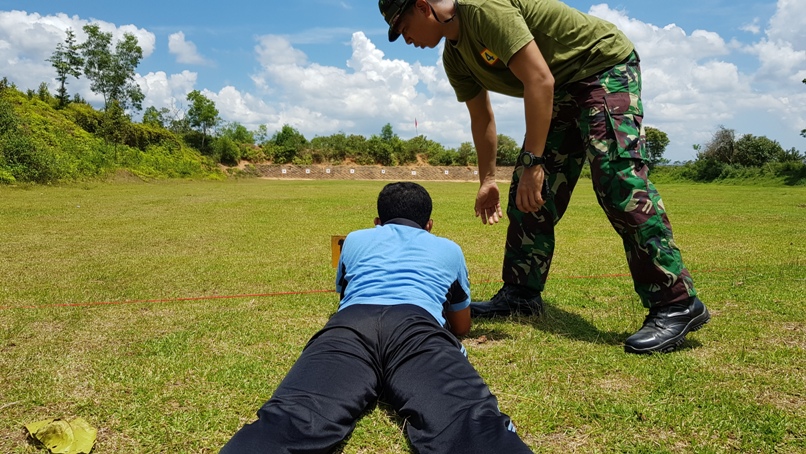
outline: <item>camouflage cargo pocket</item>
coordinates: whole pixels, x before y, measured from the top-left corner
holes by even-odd
[[[624,159],[631,159],[646,160],[645,143],[645,137],[642,125],[643,111],[641,100],[637,95],[627,92],[607,93],[604,98],[607,121],[607,128],[610,141],[608,153],[611,160]]]

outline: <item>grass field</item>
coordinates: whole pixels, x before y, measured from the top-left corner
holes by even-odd
[[[238,181],[87,184],[62,187],[0,187],[0,453],[39,453],[26,439],[23,424],[51,417],[84,417],[99,430],[95,453],[216,453],[239,426],[250,421],[296,359],[307,340],[337,307],[330,261],[330,236],[371,226],[380,182]],[[548,307],[544,317],[477,322],[464,342],[473,362],[535,452],[777,452],[806,452],[806,188],[666,184],[659,186],[685,260],[712,315],[711,323],[688,338],[682,349],[669,355],[636,356],[623,353],[623,339],[639,328],[645,313],[632,289],[621,244],[596,203],[588,182],[583,181],[558,232],[558,246],[545,297]],[[472,215],[475,183],[423,183],[434,197],[434,233],[453,239],[465,249],[475,300],[490,297],[498,289],[506,225],[484,226]],[[378,407],[361,420],[343,453],[409,453],[401,422]]]

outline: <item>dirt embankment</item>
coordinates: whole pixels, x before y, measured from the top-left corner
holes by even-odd
[[[307,166],[259,164],[254,166],[261,178],[282,179],[341,180],[364,180],[415,181],[419,180],[428,181],[466,181],[477,182],[479,178],[477,167],[445,166],[392,166],[386,167],[378,166],[342,165],[311,165]],[[512,167],[497,167],[497,180],[506,182],[510,181],[513,169]]]

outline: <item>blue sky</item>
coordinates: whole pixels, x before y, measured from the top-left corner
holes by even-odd
[[[386,28],[374,1],[336,0],[308,0],[261,2],[234,0],[207,7],[187,0],[120,2],[92,0],[0,0],[0,72],[22,88],[35,88],[44,80],[55,90],[54,72],[46,60],[69,27],[78,32],[85,23],[97,21],[118,36],[127,31],[136,34],[146,55],[138,69],[138,80],[146,94],[145,106],[168,107],[180,113],[186,106],[185,95],[196,88],[215,101],[224,120],[240,122],[253,129],[265,123],[271,133],[290,123],[309,138],[340,132],[374,135],[388,122],[403,139],[415,135],[414,118],[418,118],[418,132],[451,147],[471,140],[466,108],[455,101],[439,62],[441,49],[424,50],[386,41]],[[667,132],[672,140],[666,154],[672,161],[694,159],[693,144],[705,144],[719,125],[777,140],[786,148],[806,149],[806,140],[797,133],[806,126],[806,60],[806,0],[786,0],[759,2],[710,0],[589,2],[574,0],[567,4],[615,23],[632,39],[642,57],[644,76],[645,123]],[[501,132],[520,140],[524,130],[521,100],[497,96],[492,99]],[[84,80],[71,80],[68,89],[94,102],[99,102]]]

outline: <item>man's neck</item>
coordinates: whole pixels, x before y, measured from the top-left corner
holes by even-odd
[[[394,218],[386,221],[381,225],[400,225],[417,228],[422,229],[424,228],[418,224],[414,221],[409,219],[403,218]]]
[[[432,6],[436,14],[436,20],[440,23],[442,30],[442,34],[444,38],[454,42],[459,40],[460,34],[458,9],[458,5],[456,1],[450,1],[444,0]]]

